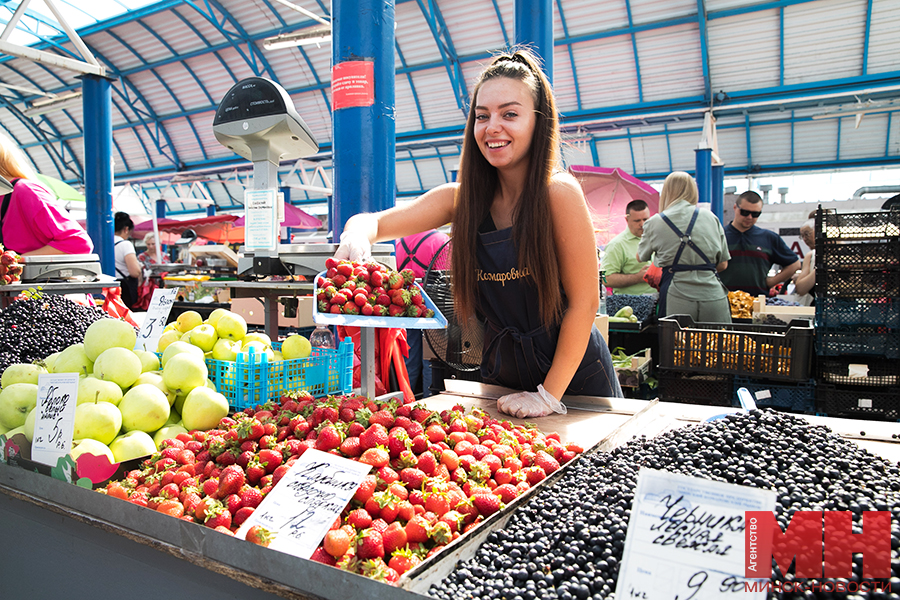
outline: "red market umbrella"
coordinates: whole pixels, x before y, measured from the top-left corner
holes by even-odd
[[[658,213],[659,193],[648,184],[618,168],[609,168],[578,165],[570,166],[570,171],[580,182],[589,206],[594,227],[598,247],[605,247],[608,242],[626,228],[625,215],[625,208],[630,201],[640,199],[648,203],[651,215]]]

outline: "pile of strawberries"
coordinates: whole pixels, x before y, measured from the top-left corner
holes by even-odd
[[[223,418],[217,430],[191,432],[163,442],[161,450],[120,481],[108,483],[100,492],[232,535],[305,450],[313,448],[369,464],[373,468],[311,559],[390,583],[453,540],[466,533],[582,451],[576,444],[562,445],[558,435],[497,420],[477,409],[464,413],[460,405],[439,414],[419,405],[377,404],[362,396],[334,396],[315,401],[307,392],[283,397],[281,403],[272,403]],[[246,539],[267,546],[272,532],[252,527]]]
[[[317,278],[315,294],[319,313],[326,313],[371,316],[422,317],[430,318],[434,316],[434,311],[426,307],[419,287],[414,282],[416,277],[411,269],[405,269],[398,272],[376,262],[361,263],[329,258],[326,262],[326,276]]]
[[[4,250],[2,245],[0,245],[0,285],[5,285],[19,282],[23,269],[22,265],[18,263],[19,257],[15,252],[8,250]]]

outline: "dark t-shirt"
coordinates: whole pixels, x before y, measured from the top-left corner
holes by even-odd
[[[741,232],[729,222],[724,228],[731,258],[727,269],[720,273],[720,279],[730,291],[742,290],[753,295],[768,295],[769,290],[766,284],[766,277],[772,265],[777,264],[785,268],[800,259],[775,232],[761,228],[755,225],[745,232]]]

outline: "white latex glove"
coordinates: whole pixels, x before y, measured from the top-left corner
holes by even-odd
[[[361,233],[349,231],[346,231],[341,234],[339,247],[335,253],[334,258],[338,260],[346,259],[355,262],[365,262],[371,259],[371,244],[367,237]]]
[[[567,410],[565,406],[551,394],[545,390],[543,386],[539,384],[537,392],[521,392],[502,396],[497,401],[497,407],[499,411],[519,418],[536,417],[546,416],[553,412],[566,415]]]

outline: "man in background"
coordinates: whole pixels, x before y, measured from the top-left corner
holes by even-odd
[[[726,269],[719,274],[722,281],[730,291],[742,290],[754,296],[761,295],[768,296],[772,287],[791,279],[792,275],[801,267],[801,262],[780,236],[772,231],[761,228],[756,225],[763,208],[762,198],[756,192],[748,191],[740,195],[735,204],[733,221],[724,228],[731,258]],[[768,275],[773,265],[779,265],[782,269],[772,277]]]
[[[641,262],[637,260],[638,245],[643,234],[643,224],[651,217],[649,208],[644,200],[634,200],[626,206],[626,220],[627,228],[610,241],[606,246],[602,262],[606,283],[612,288],[615,294],[639,295],[653,293],[657,291],[644,281],[643,277],[651,262]]]

